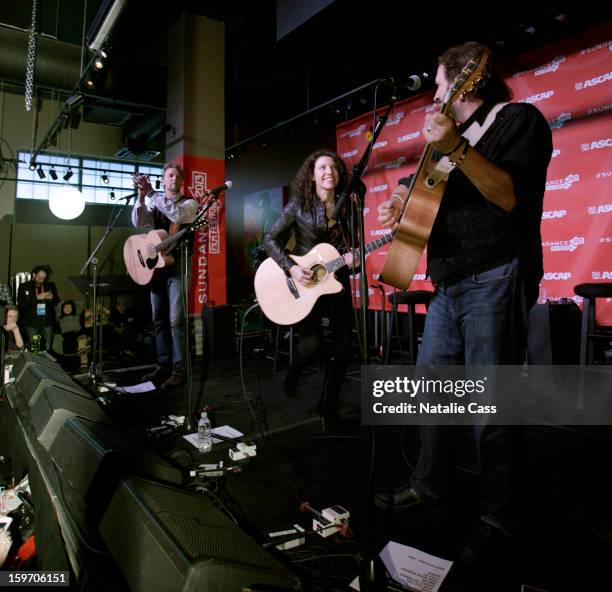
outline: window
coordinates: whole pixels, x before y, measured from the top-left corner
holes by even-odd
[[[156,179],[161,178],[163,166],[143,165],[118,161],[104,160],[73,156],[71,158],[42,153],[36,158],[37,170],[32,171],[29,167],[31,153],[19,150],[18,157],[17,183],[16,196],[21,199],[47,200],[55,187],[68,184],[82,190],[86,203],[105,204],[112,204],[111,191],[117,198],[135,191],[131,174],[138,172],[151,175],[151,182],[154,187]],[[73,174],[66,182],[64,177],[70,169]],[[52,179],[51,170],[56,172],[57,180]],[[108,180],[108,184],[102,181],[103,174]],[[41,179],[39,168],[45,174]]]

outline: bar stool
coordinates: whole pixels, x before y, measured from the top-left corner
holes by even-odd
[[[406,291],[394,292],[387,297],[392,306],[390,314],[392,315],[388,324],[387,337],[385,360],[385,364],[389,364],[392,352],[393,322],[397,317],[397,312],[398,306],[404,304],[408,306],[408,313],[407,317],[408,361],[409,365],[414,365],[416,361],[416,356],[418,345],[418,335],[415,327],[416,313],[416,305],[423,304],[427,308],[433,296],[433,292],[426,290],[416,290],[412,291]],[[401,339],[398,326],[396,330],[397,339]]]
[[[597,298],[608,298],[612,297],[612,282],[605,282],[601,283],[587,283],[579,284],[574,287],[574,293],[583,298],[582,320],[580,342],[580,365],[589,365],[594,363],[594,350],[595,340],[599,340],[603,339],[612,340],[612,326],[602,326],[596,324],[596,302]]]

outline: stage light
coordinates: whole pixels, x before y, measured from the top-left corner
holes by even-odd
[[[105,171],[104,171],[100,178],[103,183],[105,184],[109,184],[109,179]]]
[[[78,217],[84,211],[85,205],[85,200],[83,195],[77,188],[70,186],[62,186],[54,190],[49,197],[49,207],[52,213],[58,218],[66,220],[71,220]]]
[[[114,191],[111,191],[110,194],[110,199],[113,200],[115,199],[115,195]]]
[[[29,168],[29,170],[33,171],[36,170],[36,165],[35,161],[30,161]]]
[[[94,59],[93,63],[93,67],[97,70],[102,70],[105,66],[107,55],[103,50],[100,50]]]
[[[69,181],[69,180],[73,175],[73,173],[70,166],[68,169],[68,170],[63,177],[64,181]]]
[[[40,164],[36,170],[37,174],[40,179],[44,179],[46,176],[46,175],[41,166]]]
[[[91,90],[95,88],[95,83],[90,74],[86,79],[84,83],[86,88]]]
[[[160,189],[161,183],[160,178],[157,178],[155,182],[155,189],[158,190]]]
[[[58,179],[58,175],[54,168],[53,164],[50,170],[49,169],[49,174],[52,180],[54,180],[54,181]]]

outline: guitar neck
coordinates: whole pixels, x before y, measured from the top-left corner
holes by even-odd
[[[389,232],[364,246],[364,250],[366,255],[392,241],[393,237],[393,232]],[[338,270],[346,265],[343,255],[326,263],[325,267],[328,272],[333,272]],[[359,253],[359,249],[356,249],[350,252],[354,257]]]
[[[181,239],[185,234],[191,230],[191,226],[180,231],[175,234],[170,236],[156,245],[155,248],[156,252],[159,252],[167,250],[172,247],[173,247],[175,243]]]

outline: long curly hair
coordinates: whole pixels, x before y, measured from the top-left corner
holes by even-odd
[[[333,151],[326,149],[321,149],[310,154],[303,162],[291,184],[291,189],[292,195],[300,199],[304,207],[310,205],[316,197],[315,184],[313,180],[314,168],[317,159],[323,156],[329,156],[334,160],[339,174],[339,181],[334,192],[339,193],[345,185],[348,178],[348,173],[345,165],[341,158]]]

